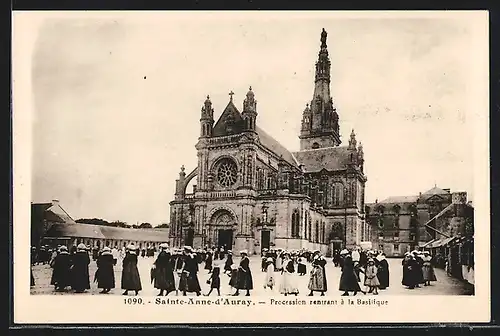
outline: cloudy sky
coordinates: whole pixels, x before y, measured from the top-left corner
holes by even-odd
[[[393,196],[417,194],[435,186],[470,192],[473,199],[474,117],[488,111],[479,111],[473,84],[483,68],[477,62],[475,43],[479,39],[482,26],[464,16],[453,15],[430,18],[392,15],[382,18],[332,15],[246,14],[191,13],[187,15],[170,13],[142,14],[109,14],[105,16],[90,13],[85,17],[57,18],[40,20],[32,54],[33,130],[32,167],[32,202],[47,201],[57,198],[74,218],[90,217],[157,224],[168,221],[169,208],[180,166],[185,165],[188,172],[195,168],[197,160],[194,146],[199,134],[200,109],[207,94],[211,97],[217,118],[228,102],[231,89],[237,106],[241,106],[246,92],[251,84],[258,101],[258,124],[292,151],[298,150],[300,121],[304,107],[312,98],[315,63],[319,49],[321,28],[327,29],[332,72],[331,90],[340,118],[341,137],[346,145],[352,127],[364,147],[367,177],[366,202]]]

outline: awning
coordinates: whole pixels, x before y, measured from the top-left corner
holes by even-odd
[[[419,247],[426,248],[430,248],[435,241],[436,243],[436,239],[434,239],[432,240],[427,242],[421,246]]]
[[[437,244],[433,244],[432,248],[443,247],[447,245],[455,239],[457,238],[455,237],[449,237],[451,238],[447,238],[439,240],[439,241],[435,243]]]

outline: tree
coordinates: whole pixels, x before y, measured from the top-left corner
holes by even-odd
[[[144,222],[146,223],[141,223],[139,226],[139,228],[144,229],[148,228],[152,228],[152,225],[150,223]]]
[[[110,224],[109,222],[103,219],[95,218],[88,219],[86,218],[83,218],[75,220],[77,221],[75,222],[85,224],[100,225],[104,225],[109,226]]]

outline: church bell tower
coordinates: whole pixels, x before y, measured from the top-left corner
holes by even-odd
[[[341,143],[339,131],[338,116],[333,100],[330,94],[330,72],[331,64],[329,58],[326,41],[327,41],[327,32],[323,29],[321,35],[321,44],[317,63],[316,61],[315,82],[313,97],[310,103],[306,105],[303,115],[300,136],[300,150],[304,150],[339,146]]]

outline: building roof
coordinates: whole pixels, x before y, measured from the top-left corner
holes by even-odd
[[[61,223],[56,223],[51,226],[47,232],[45,236],[50,237],[70,237],[87,238],[106,239],[106,238],[101,231],[101,227],[97,225],[91,225],[76,223],[77,224]]]
[[[229,117],[232,117],[233,122],[233,134],[239,134],[243,129],[243,120],[241,115],[237,108],[231,100],[226,107],[216,123],[215,124],[212,131],[212,136],[216,137],[225,136],[229,135],[226,129],[226,124]]]
[[[347,169],[350,159],[350,152],[347,146],[342,146],[340,147],[332,147],[315,149],[305,150],[293,153],[298,162],[303,165],[306,173],[311,172],[318,172],[325,168],[328,171],[333,171]]]
[[[169,240],[168,230],[156,229],[134,229],[79,223],[72,224],[66,223],[56,223],[50,227],[46,234],[46,237],[68,237],[83,238],[106,239],[133,241],[164,242]]]
[[[436,186],[423,193],[421,194],[424,195],[445,195],[449,194],[449,191],[446,191]]]
[[[50,222],[67,223],[76,223],[71,217],[59,204],[49,203],[31,203],[32,218],[38,220],[46,220]]]
[[[214,127],[212,133],[214,137],[224,136],[228,135],[226,129],[227,118],[231,116],[234,122],[233,127],[233,134],[240,134],[243,130],[243,120],[241,114],[232,101],[230,101],[219,118]],[[259,136],[261,145],[277,155],[293,166],[298,167],[298,164],[292,153],[270,135],[260,128],[261,127],[256,126],[256,131]]]
[[[377,203],[389,204],[400,203],[416,203],[419,198],[419,196],[391,196]]]
[[[281,157],[287,162],[293,166],[298,167],[298,162],[292,153],[282,145],[270,135],[256,125],[256,130],[259,136],[260,141],[262,145],[274,153]]]

